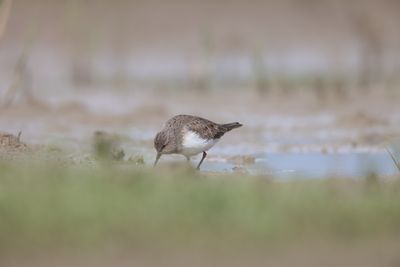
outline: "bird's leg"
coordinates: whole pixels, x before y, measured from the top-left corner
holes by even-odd
[[[196,169],[199,170],[202,163],[207,155],[207,154],[204,150],[203,152],[202,159],[200,161]]]
[[[189,156],[185,156],[187,161],[187,164],[190,165],[190,157]]]

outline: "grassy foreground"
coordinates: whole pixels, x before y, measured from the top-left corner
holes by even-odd
[[[276,182],[254,177],[244,177],[228,175],[207,175],[186,170],[174,171],[164,169],[150,170],[131,167],[121,168],[109,165],[91,168],[14,166],[2,164],[0,168],[0,249],[28,249],[32,247],[94,247],[112,243],[123,246],[151,243],[155,241],[159,244],[201,242],[217,244],[239,244],[244,241],[269,244],[307,238],[360,239],[387,236],[398,237],[400,233],[400,183],[370,179],[354,181],[336,179],[289,182]]]

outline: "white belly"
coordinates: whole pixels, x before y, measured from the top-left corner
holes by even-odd
[[[182,149],[181,154],[185,155],[186,156],[192,156],[208,150],[216,144],[219,140],[220,139],[210,139],[212,140],[202,139],[197,133],[190,131],[189,131],[184,134],[182,142]]]

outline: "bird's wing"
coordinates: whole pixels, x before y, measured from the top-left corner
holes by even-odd
[[[226,131],[217,124],[213,122],[201,118],[197,118],[197,119],[191,121],[186,124],[184,128],[187,130],[196,132],[198,134],[203,138],[206,139],[217,139],[224,135]]]

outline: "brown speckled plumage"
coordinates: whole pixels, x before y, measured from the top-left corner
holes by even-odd
[[[225,124],[219,124],[200,117],[189,115],[177,115],[167,121],[162,131],[157,134],[154,140],[154,145],[158,153],[157,160],[161,154],[182,154],[183,146],[182,148],[184,135],[189,132],[194,132],[201,138],[205,140],[217,140],[223,136],[227,132],[235,128],[243,126],[237,122]],[[206,154],[203,150],[203,160]],[[201,161],[198,167],[200,167]]]

